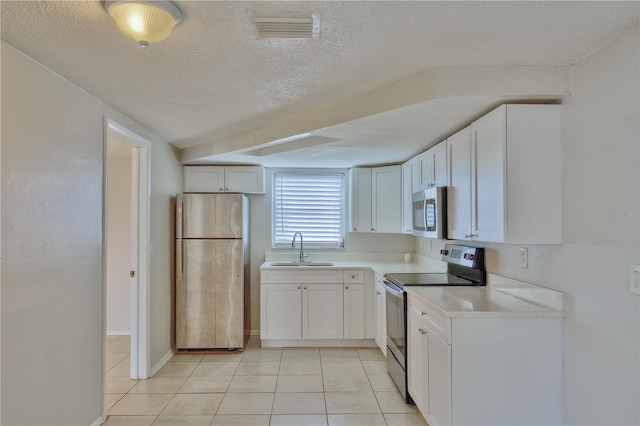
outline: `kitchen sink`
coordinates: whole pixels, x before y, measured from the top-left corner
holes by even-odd
[[[296,266],[333,266],[334,264],[330,262],[304,262],[290,261],[288,262],[273,262],[269,265],[272,266],[289,266],[287,267]]]

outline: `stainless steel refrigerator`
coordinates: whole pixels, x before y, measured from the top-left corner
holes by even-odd
[[[175,302],[175,346],[177,350],[192,349],[243,348],[248,336],[249,319],[248,220],[248,198],[241,194],[179,194],[176,200],[176,263]]]

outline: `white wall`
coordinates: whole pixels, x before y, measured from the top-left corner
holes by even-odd
[[[131,334],[131,279],[129,275],[132,254],[131,245],[131,190],[132,168],[132,146],[112,138],[107,142],[107,273],[106,277],[107,285],[107,334]]]
[[[290,253],[291,259],[295,260],[300,248],[289,250],[273,249],[271,245],[272,210],[272,181],[274,173],[281,171],[295,172],[296,171],[309,172],[309,169],[281,168],[266,168],[265,178],[266,195],[250,195],[250,261],[251,329],[254,333],[260,330],[260,274],[259,267],[264,261],[264,252]],[[408,235],[351,233],[347,232],[345,236],[345,248],[333,251],[323,250],[322,254],[331,258],[337,258],[342,255],[358,253],[401,253],[413,251],[414,237]],[[324,172],[331,171],[345,174],[348,186],[348,169],[319,169]],[[314,250],[304,250],[309,252],[312,261],[315,253],[317,257],[319,252]],[[346,215],[347,225],[349,212],[347,207]]]
[[[519,246],[487,244],[487,271],[564,291],[568,298],[565,338],[564,393],[566,423],[572,425],[640,425],[640,297],[629,292],[630,263],[640,264],[640,107],[640,31],[637,29],[576,64],[573,70],[573,92],[563,103],[563,173],[564,211],[564,245],[529,246],[529,269],[520,269]],[[443,241],[435,242],[430,252],[428,239],[418,239],[417,251],[436,258]],[[608,211],[622,211],[622,216],[611,216]]]
[[[170,349],[171,227],[171,198],[180,188],[181,174],[176,155],[172,148],[147,130],[30,59],[3,41],[1,46],[2,234],[1,318],[2,378],[2,425],[90,425],[101,415],[103,383],[102,197],[104,117],[108,117],[152,141],[151,216],[152,253],[151,258],[151,362],[156,362]]]

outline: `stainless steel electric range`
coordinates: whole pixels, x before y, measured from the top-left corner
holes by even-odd
[[[390,273],[386,275],[384,282],[386,293],[387,350],[387,364],[389,374],[407,402],[413,402],[407,388],[407,350],[406,346],[407,338],[406,334],[407,324],[407,298],[404,286],[486,286],[486,277],[484,257],[484,249],[452,244],[446,244],[441,253],[443,261],[447,262],[447,273]]]

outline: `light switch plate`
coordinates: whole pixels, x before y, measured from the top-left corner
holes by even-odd
[[[640,296],[640,265],[631,265],[630,274],[630,289],[631,293],[639,294]]]

